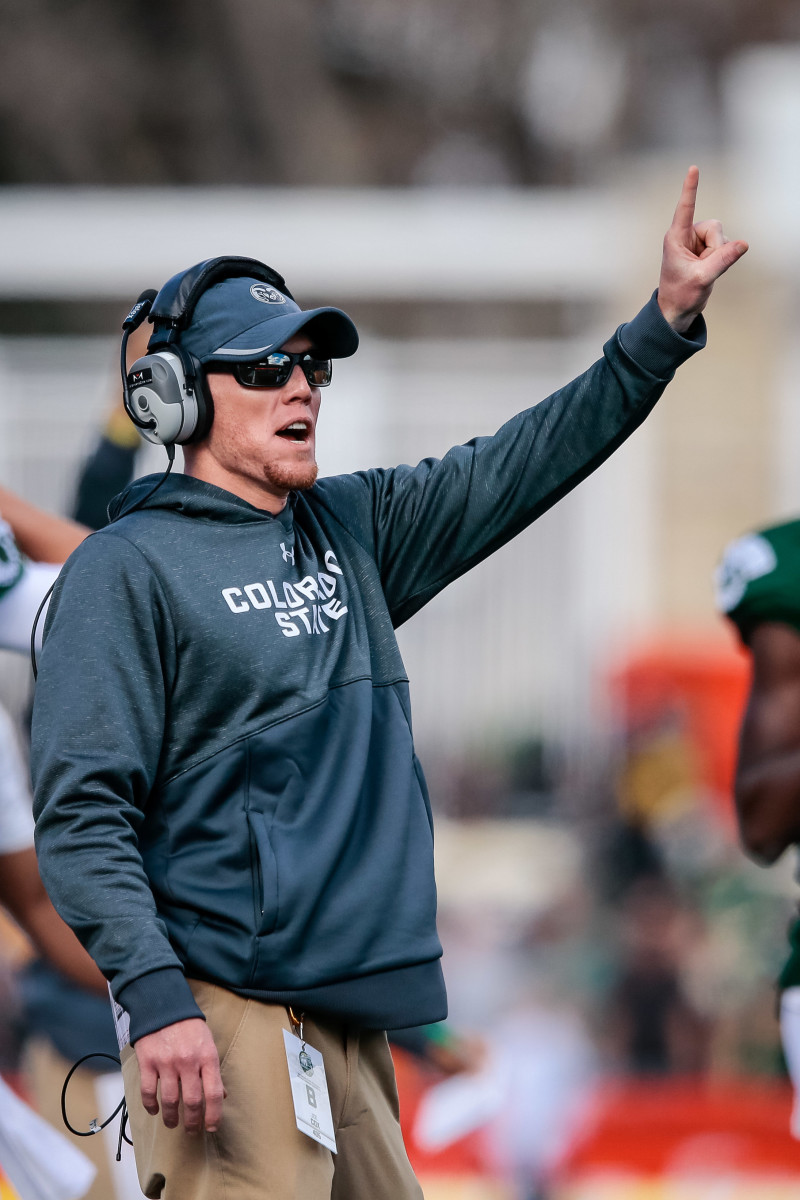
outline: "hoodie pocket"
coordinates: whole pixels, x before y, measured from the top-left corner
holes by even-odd
[[[251,844],[254,848],[257,873],[256,891],[258,911],[257,915],[258,933],[265,934],[272,932],[277,924],[278,916],[278,883],[277,862],[269,838],[266,820],[263,813],[255,810],[248,810],[247,815],[250,832]]]

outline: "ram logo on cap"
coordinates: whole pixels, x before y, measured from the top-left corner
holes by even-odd
[[[267,304],[286,304],[286,298],[278,291],[274,288],[263,284],[255,284],[250,287],[250,292],[254,299]]]

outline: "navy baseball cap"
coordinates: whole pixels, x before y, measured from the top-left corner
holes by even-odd
[[[276,287],[251,277],[225,278],[204,292],[197,302],[188,327],[179,336],[180,344],[203,365],[213,361],[244,362],[257,360],[277,349],[301,330],[305,331],[313,343],[314,348],[322,357],[343,358],[355,353],[359,340],[355,324],[342,310],[330,307],[304,310]]]

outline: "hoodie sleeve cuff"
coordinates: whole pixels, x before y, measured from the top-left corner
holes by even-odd
[[[119,1004],[129,1013],[131,1042],[135,1043],[139,1038],[179,1021],[194,1018],[206,1019],[195,1001],[188,983],[182,971],[176,967],[168,967],[151,972],[132,981],[114,995]]]
[[[699,314],[684,335],[676,332],[665,319],[658,305],[656,289],[647,305],[629,322],[621,327],[618,334],[619,341],[625,353],[640,366],[658,379],[670,379],[678,367],[706,345],[707,335],[706,325],[703,316]]]

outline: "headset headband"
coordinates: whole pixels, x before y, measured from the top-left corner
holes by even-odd
[[[173,345],[180,331],[189,325],[199,298],[216,283],[223,279],[245,276],[255,278],[276,287],[285,295],[294,300],[283,279],[279,273],[260,261],[244,257],[232,256],[221,256],[200,263],[172,277],[159,291],[150,310],[149,319],[156,327],[150,340],[149,350],[159,346]]]

